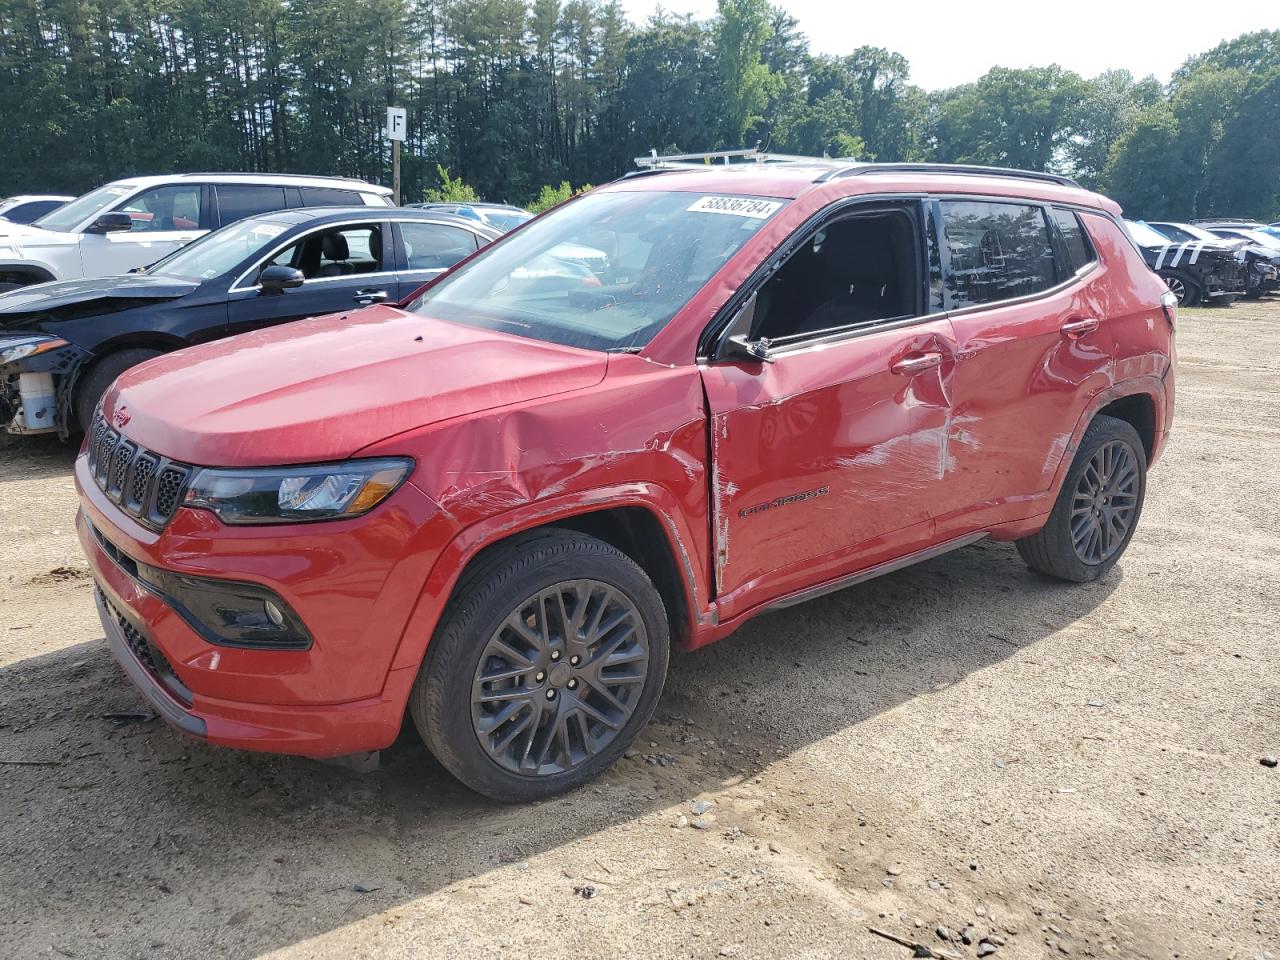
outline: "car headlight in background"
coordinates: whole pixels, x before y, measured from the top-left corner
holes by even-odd
[[[68,342],[61,338],[46,336],[25,336],[13,338],[0,338],[0,366],[41,353],[67,346]]]
[[[367,513],[393,493],[409,474],[413,464],[409,459],[390,458],[349,461],[342,463],[270,468],[232,469],[212,468],[200,469],[193,476],[184,500],[184,506],[211,510],[226,524],[270,524],[352,518]]]

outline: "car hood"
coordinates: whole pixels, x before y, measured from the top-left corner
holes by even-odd
[[[205,466],[252,466],[337,460],[396,434],[469,413],[524,402],[593,385],[604,377],[608,355],[448,323],[384,305],[291,323],[197,346],[159,357],[125,373],[103,399],[103,412],[127,437],[170,458]]]
[[[0,295],[0,326],[4,326],[7,318],[54,311],[64,307],[82,304],[97,300],[168,300],[184,296],[198,289],[201,284],[197,281],[136,274],[113,277],[103,277],[49,282],[25,287]]]
[[[27,224],[19,224],[0,218],[0,250],[7,255],[21,257],[24,249],[41,247],[70,245],[78,243],[80,238],[78,234],[52,231]]]

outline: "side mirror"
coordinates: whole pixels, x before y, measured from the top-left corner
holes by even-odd
[[[751,339],[751,332],[754,324],[757,301],[757,293],[752,293],[735,314],[719,345],[715,359],[743,361],[757,363],[774,363],[777,359],[770,353],[768,338]]]
[[[104,235],[111,233],[132,231],[133,225],[133,219],[128,213],[120,212],[109,212],[102,214],[86,228],[86,233],[100,234]]]
[[[268,265],[262,269],[258,276],[258,281],[263,295],[280,295],[287,289],[300,287],[305,282],[305,276],[301,270],[283,265]]]

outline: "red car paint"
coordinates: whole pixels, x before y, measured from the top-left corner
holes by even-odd
[[[261,466],[381,456],[412,457],[411,480],[364,518],[290,526],[231,527],[204,510],[182,508],[159,533],[134,522],[95,486],[83,451],[76,465],[82,544],[105,597],[162,649],[194,700],[178,709],[203,721],[207,740],[238,747],[325,757],[387,747],[399,732],[406,700],[443,607],[466,565],[480,550],[518,531],[599,511],[638,508],[656,520],[684,593],[678,645],[690,650],[723,637],[754,613],[979,535],[1012,540],[1040,529],[1090,417],[1116,399],[1139,394],[1151,400],[1150,461],[1157,459],[1168,432],[1173,402],[1172,325],[1159,304],[1165,289],[1117,226],[1118,206],[1087,191],[1038,182],[933,173],[887,174],[814,183],[814,171],[771,170],[669,174],[619,182],[601,190],[729,193],[790,199],[637,354],[608,354],[459,326],[384,306],[264,330],[172,353],[127,372],[103,400],[104,415],[130,439],[166,456],[204,466]],[[769,364],[698,362],[698,340],[714,315],[774,250],[817,212],[848,198],[932,194],[1019,197],[1081,208],[1100,262],[1045,297],[928,318]],[[315,644],[303,652],[213,647],[108,558],[96,535],[132,559],[177,572],[260,583],[281,595],[310,627]],[[911,375],[894,367],[933,352],[942,362]],[[1100,319],[1095,330],[1063,332],[1082,318]],[[173,700],[152,681],[147,696]]]

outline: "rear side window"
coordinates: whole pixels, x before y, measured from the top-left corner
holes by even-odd
[[[1089,239],[1076,213],[1067,209],[1053,208],[1052,215],[1060,233],[1063,249],[1063,256],[1066,276],[1073,276],[1086,266],[1097,259]]]
[[[248,217],[284,209],[287,205],[284,187],[277,186],[251,185],[218,185],[216,188],[221,222],[224,226]]]
[[[410,221],[400,223],[407,270],[432,270],[445,269],[452,266],[478,249],[477,237],[471,231],[458,227],[435,223]]]
[[[1034,205],[988,201],[941,201],[942,223],[946,250],[944,282],[948,310],[1007,300],[1034,294],[1054,286],[1056,282],[1053,245],[1043,209]]]
[[[304,206],[364,206],[363,195],[356,191],[328,188],[300,187],[301,199]]]

